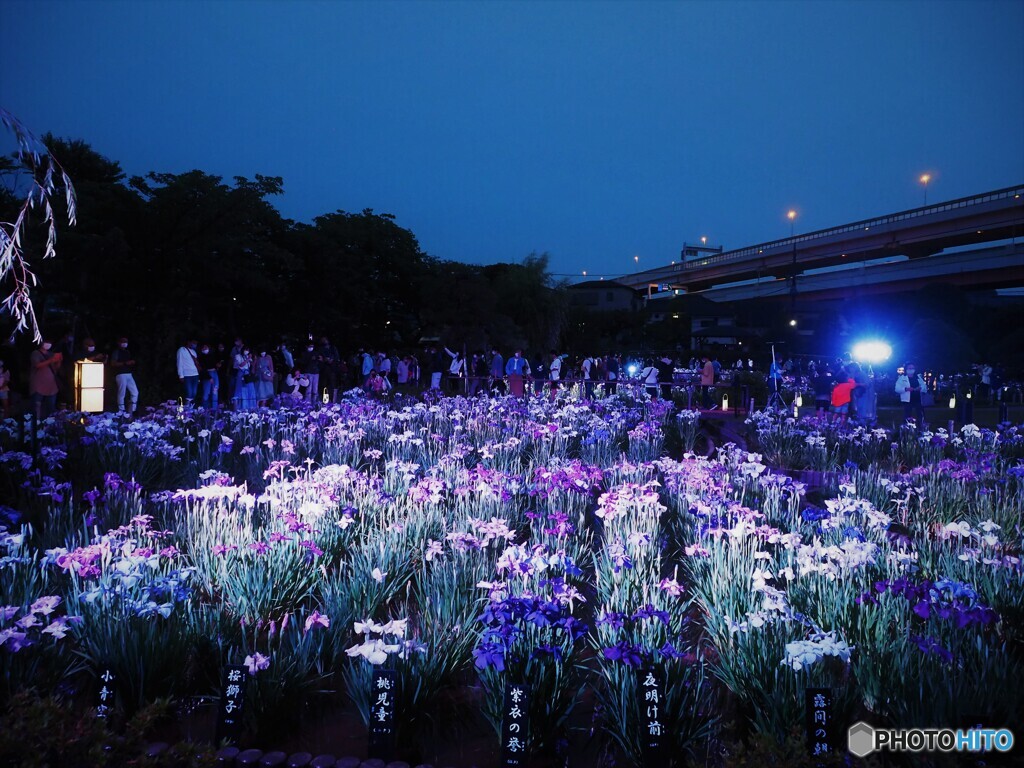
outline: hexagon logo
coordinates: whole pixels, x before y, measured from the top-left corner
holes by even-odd
[[[858,757],[864,757],[874,751],[874,728],[868,724],[861,721],[850,727],[848,731],[848,750],[854,755]]]

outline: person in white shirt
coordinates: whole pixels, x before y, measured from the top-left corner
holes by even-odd
[[[450,350],[446,347],[444,347],[445,352],[452,358],[448,371],[449,388],[453,393],[458,391],[459,384],[465,373],[465,361],[460,352]]]
[[[299,368],[294,368],[285,378],[284,392],[298,402],[304,401],[306,397],[306,391],[310,384],[308,377],[304,376]]]
[[[992,379],[993,369],[990,364],[985,363],[980,366],[980,393],[983,398],[990,400],[992,392]]]
[[[553,400],[557,397],[557,393],[560,385],[562,365],[562,356],[557,354],[553,349],[550,354],[551,358],[548,368],[549,372],[551,399]]]
[[[648,360],[640,375],[640,379],[643,383],[647,392],[652,399],[656,399],[659,391],[659,369],[654,365],[653,361]]]
[[[465,362],[460,352],[451,350],[444,346],[445,351],[452,359],[448,372],[450,376],[460,376],[465,368]]]
[[[899,395],[904,408],[904,415],[905,421],[915,417],[919,427],[924,426],[924,407],[922,401],[922,394],[927,392],[927,385],[923,377],[916,372],[916,367],[914,363],[906,363],[903,373],[897,378],[894,388]]]
[[[592,377],[592,370],[594,365],[594,361],[592,357],[588,355],[583,361],[581,365],[581,369],[583,377],[585,393],[585,397],[592,398],[594,390],[594,383]]]
[[[199,380],[199,374],[196,347],[198,343],[194,340],[189,340],[177,350],[176,361],[177,374],[180,382],[182,383],[184,400],[189,405],[193,405],[198,390]]]

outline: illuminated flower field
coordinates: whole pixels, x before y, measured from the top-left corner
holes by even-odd
[[[0,463],[0,671],[4,701],[28,686],[57,691],[86,708],[97,671],[110,668],[118,680],[117,708],[129,713],[162,696],[180,702],[215,701],[225,664],[246,667],[246,738],[266,742],[310,715],[353,710],[369,723],[373,670],[396,671],[398,743],[412,755],[430,755],[441,734],[491,730],[496,755],[506,682],[530,684],[530,749],[547,760],[593,738],[607,759],[639,765],[648,724],[638,670],[660,669],[665,683],[660,719],[677,762],[719,760],[744,739],[803,739],[804,688],[831,687],[840,724],[862,719],[898,727],[959,725],[977,715],[994,727],[1019,724],[1024,693],[1024,569],[1021,565],[1024,433],[966,428],[960,433],[889,433],[755,414],[748,423],[752,453],[727,444],[711,458],[685,454],[701,425],[697,414],[623,395],[593,403],[454,399],[400,407],[358,397],[317,411],[286,409],[212,416],[166,408],[131,422],[113,416],[56,418],[43,424],[36,460],[16,444],[18,425],[8,421]],[[768,462],[778,468],[818,471],[822,487],[807,488]]]

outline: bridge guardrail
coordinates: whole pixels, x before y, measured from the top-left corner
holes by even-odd
[[[741,249],[677,264],[682,272],[723,263],[736,261],[761,254],[765,250],[781,247],[853,231],[861,230],[966,207],[996,200],[1024,196],[1024,184],[945,202],[866,220],[751,246]]]

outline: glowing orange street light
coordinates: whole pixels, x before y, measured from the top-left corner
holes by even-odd
[[[925,173],[920,176],[919,181],[923,186],[924,190],[924,205],[927,206],[927,196],[928,184],[932,178],[931,174]]]

